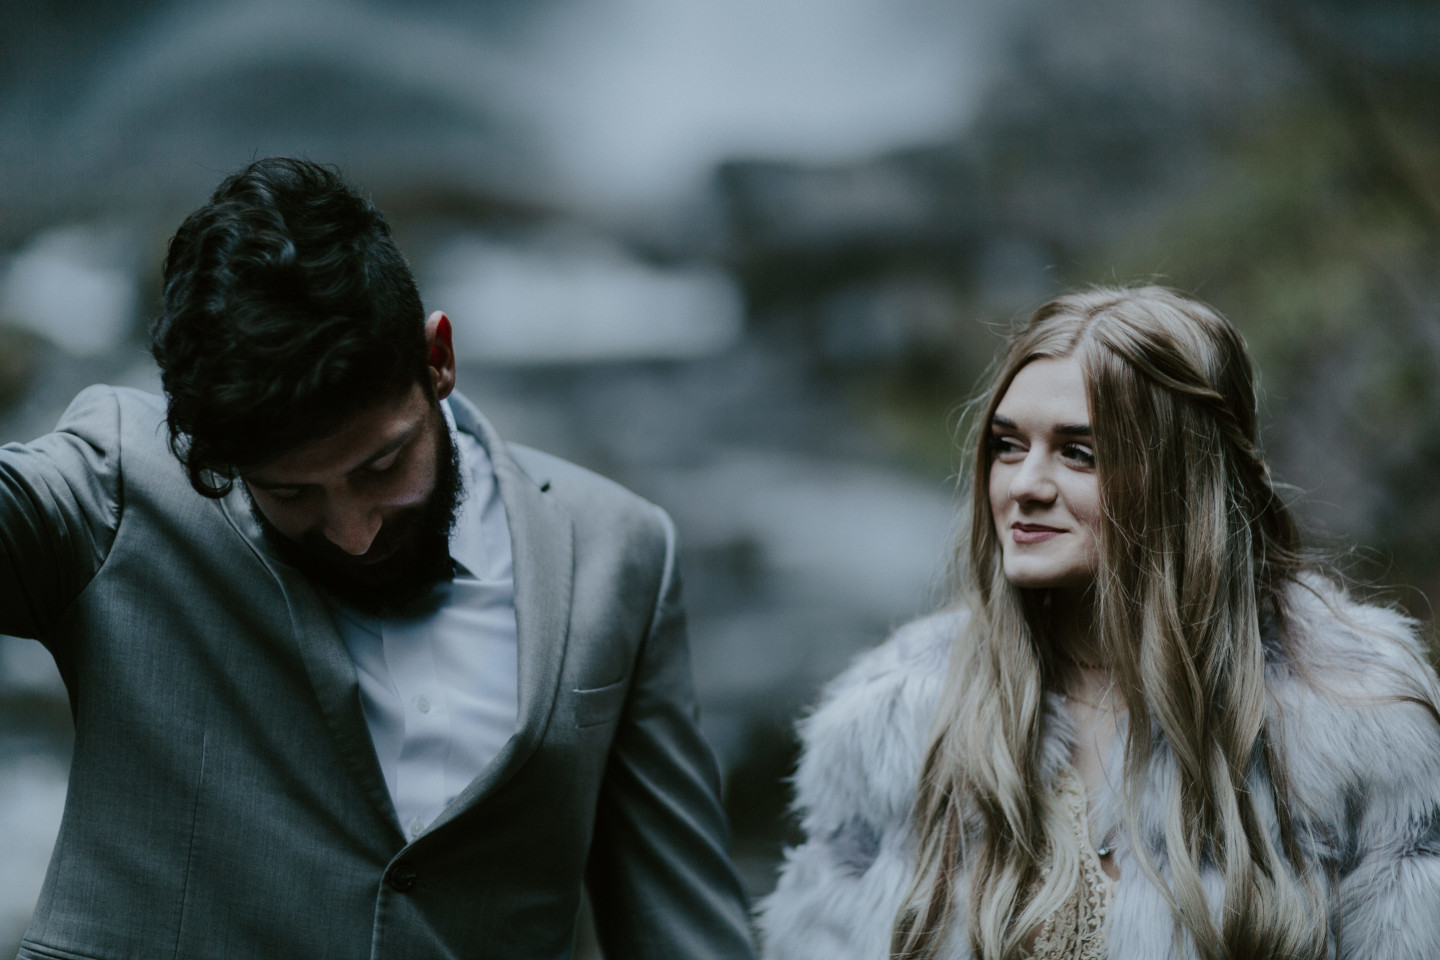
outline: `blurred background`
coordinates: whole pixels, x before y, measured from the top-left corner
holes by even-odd
[[[76,390],[94,381],[157,387],[144,341],[167,237],[223,176],[253,158],[281,152],[339,164],[389,215],[430,307],[449,311],[461,360],[461,387],[507,435],[609,474],[670,510],[680,528],[703,721],[721,759],[738,863],[752,895],[769,891],[783,841],[793,722],[824,682],[896,624],[943,601],[955,503],[955,416],[1009,325],[1057,291],[1085,282],[1157,279],[1209,299],[1244,330],[1263,372],[1265,441],[1277,476],[1298,487],[1303,517],[1358,575],[1427,621],[1440,573],[1440,3],[1421,0],[276,0],[57,0],[6,4],[0,39],[0,441],[27,440],[49,429]],[[0,955],[12,955],[39,889],[63,805],[71,733],[66,697],[47,653],[35,642],[0,637]]]

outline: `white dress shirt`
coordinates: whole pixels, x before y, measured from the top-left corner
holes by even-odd
[[[462,501],[450,539],[450,555],[457,565],[454,580],[438,587],[445,599],[432,613],[409,619],[370,617],[334,603],[337,625],[356,666],[364,714],[400,825],[409,839],[418,837],[499,752],[515,730],[518,712],[517,632],[513,596],[512,548],[505,510],[488,453],[472,435],[458,431],[447,401],[441,407],[461,460]]]

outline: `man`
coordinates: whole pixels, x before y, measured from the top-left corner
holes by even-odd
[[[70,694],[77,732],[68,799],[59,839],[21,958],[568,958],[583,881],[589,888],[602,947],[611,958],[751,958],[741,893],[727,857],[713,759],[697,733],[671,522],[659,509],[577,466],[504,442],[457,393],[450,324],[442,312],[424,316],[415,284],[382,216],[331,170],[298,160],[263,159],[231,177],[181,227],[170,245],[154,348],[167,398],[96,386],[79,395],[53,434],[0,452],[0,631],[42,639],[54,654]]]

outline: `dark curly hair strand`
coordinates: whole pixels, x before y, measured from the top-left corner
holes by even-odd
[[[222,182],[208,201],[184,221],[170,243],[164,267],[163,308],[152,330],[152,352],[160,367],[167,401],[170,445],[197,491],[214,499],[228,494],[240,469],[259,464],[335,431],[354,413],[403,392],[414,383],[427,384],[423,306],[409,266],[394,243],[384,216],[333,168],[289,157],[259,159]]]

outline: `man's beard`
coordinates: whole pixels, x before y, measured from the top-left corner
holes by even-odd
[[[381,561],[365,565],[333,544],[318,530],[312,530],[299,540],[290,538],[273,525],[246,492],[251,511],[272,549],[280,558],[339,601],[364,615],[383,618],[414,616],[432,611],[441,600],[435,587],[454,578],[454,565],[449,553],[449,535],[454,526],[461,495],[461,459],[437,404],[432,408],[439,423],[435,487],[424,502],[384,520],[369,550],[383,553],[394,544],[394,552]]]

